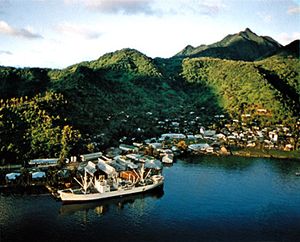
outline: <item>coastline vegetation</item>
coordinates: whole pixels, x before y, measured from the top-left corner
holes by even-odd
[[[300,160],[300,151],[298,150],[289,151],[270,149],[264,149],[252,148],[246,147],[248,148],[233,147],[231,150],[231,154],[235,156],[252,157],[272,158],[285,159],[296,160]]]
[[[71,126],[67,124],[66,118],[60,116],[64,113],[65,100],[61,94],[50,92],[44,94],[38,94],[32,98],[24,97],[7,99],[6,101],[0,100],[0,128],[1,148],[0,152],[1,164],[10,164],[24,162],[32,157],[37,157],[41,156],[50,157],[58,157],[65,158],[75,147],[80,138],[80,131],[74,130]]]

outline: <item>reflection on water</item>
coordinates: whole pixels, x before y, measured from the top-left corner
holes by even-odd
[[[211,167],[220,168],[226,170],[245,170],[249,169],[259,163],[263,162],[271,166],[272,171],[284,176],[295,176],[296,173],[300,171],[299,161],[286,159],[286,160],[275,159],[269,158],[270,159],[264,158],[250,158],[246,157],[228,156],[221,157],[202,155],[204,156],[191,156],[186,158],[180,161],[184,166],[188,166],[192,164],[200,165],[204,167]]]
[[[83,211],[87,213],[91,211],[98,215],[103,215],[111,209],[114,208],[118,210],[124,209],[125,205],[134,204],[135,209],[139,210],[143,210],[144,206],[143,202],[145,198],[150,197],[154,199],[160,199],[164,194],[163,188],[161,187],[143,194],[129,195],[124,197],[112,198],[108,199],[89,202],[84,203],[62,204],[59,211],[59,215],[68,215],[73,214],[80,211]]]
[[[49,241],[131,241],[268,241],[300,241],[300,177],[294,174],[300,170],[300,163],[288,160],[264,159],[233,157],[200,156],[178,160],[173,166],[164,168],[165,182],[163,190],[152,191],[148,193],[81,204],[63,205],[50,196],[0,195],[0,241],[32,241],[36,240]]]

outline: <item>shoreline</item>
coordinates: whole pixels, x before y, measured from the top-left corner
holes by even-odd
[[[293,160],[300,161],[300,151],[289,151],[273,150],[261,149],[241,148],[235,148],[230,151],[231,155],[235,156],[259,158],[273,158],[285,160]]]
[[[234,147],[230,147],[227,152],[217,152],[211,153],[203,152],[195,153],[185,152],[179,156],[182,157],[187,157],[193,155],[206,155],[204,156],[211,155],[216,155],[221,157],[224,156],[235,156],[259,158],[273,158],[286,160],[287,159],[293,159],[299,161],[300,161],[300,150],[288,151],[269,149],[262,149],[248,148]],[[24,167],[20,164],[8,164],[4,165],[0,165],[0,174],[4,171],[15,170],[19,170]]]
[[[232,148],[228,148],[226,152],[223,152],[219,151],[210,153],[206,152],[198,151],[200,152],[185,153],[179,156],[181,157],[198,156],[217,156],[221,158],[221,157],[230,156],[247,157],[252,158],[271,158],[285,160],[290,160],[299,161],[300,163],[300,150],[294,151],[289,151],[275,150],[248,148],[234,147],[230,147]]]
[[[300,151],[291,151],[271,150],[250,148],[232,147],[229,148],[227,153],[222,152],[206,153],[192,153],[186,152],[180,155],[178,158],[187,158],[193,156],[217,156],[221,158],[231,156],[243,157],[258,158],[270,158],[279,159],[283,161],[287,160],[296,162],[300,161]],[[9,193],[16,194],[14,193],[21,194],[45,194],[43,193],[52,194],[56,199],[57,197],[56,190],[53,185],[50,185],[49,181],[40,181],[27,184],[17,183],[5,184],[1,181],[0,188],[0,194],[11,194]],[[0,174],[6,172],[11,169],[19,168],[19,165],[6,165],[5,168],[0,166]]]

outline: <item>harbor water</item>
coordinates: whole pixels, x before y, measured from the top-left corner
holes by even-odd
[[[258,158],[199,156],[181,159],[176,161],[172,166],[164,167],[165,184],[162,190],[153,191],[143,194],[88,203],[63,205],[48,194],[30,195],[22,194],[0,194],[0,241],[112,241],[238,241],[300,241],[300,176],[295,176],[300,170],[300,163],[294,161]]]

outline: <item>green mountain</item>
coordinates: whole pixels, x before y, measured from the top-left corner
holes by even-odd
[[[62,70],[54,69],[0,67],[0,138],[2,146],[0,152],[1,162],[13,162],[36,157],[60,156],[61,158],[118,144],[119,140],[127,138],[128,142],[135,140],[140,141],[148,137],[159,135],[164,132],[174,132],[193,133],[198,132],[200,126],[219,122],[213,117],[218,114],[223,114],[228,118],[240,118],[244,114],[252,115],[246,122],[264,125],[278,123],[288,125],[292,129],[296,129],[300,111],[300,80],[299,76],[300,64],[296,41],[284,47],[278,47],[271,53],[258,61],[250,62],[207,57],[179,57],[166,59],[160,58],[151,59],[135,49],[124,49],[106,54],[94,61],[78,63]],[[266,37],[259,37],[247,30],[236,35],[228,36],[218,43],[233,51],[233,39],[237,38],[236,43],[245,42],[247,38],[257,42],[261,40],[269,42],[265,45],[276,46],[276,42]],[[172,122],[181,124],[175,129],[171,127]],[[258,113],[259,109],[265,109],[264,114]],[[193,47],[188,47],[185,52],[191,51]]]
[[[182,78],[174,77],[175,71],[171,66],[175,63],[165,60],[154,60],[135,50],[129,49],[123,49],[112,53],[106,54],[95,61],[79,63],[64,70],[58,70],[50,71],[49,74],[51,81],[49,87],[52,91],[62,93],[70,102],[70,112],[68,115],[73,125],[86,133],[86,132],[97,133],[105,131],[108,136],[129,136],[133,134],[132,129],[139,127],[149,134],[159,132],[153,130],[152,117],[163,119],[177,116],[184,108],[189,106],[200,105],[195,99],[200,93],[205,92],[205,88],[199,86],[195,87],[186,82]],[[153,116],[147,117],[146,112],[151,112]],[[212,105],[211,110],[213,111],[219,108]],[[177,71],[180,72],[180,65]],[[210,95],[206,94],[206,98]]]
[[[274,52],[279,49],[281,45],[270,37],[262,36],[257,35],[247,28],[247,29],[236,34],[226,36],[225,38],[220,41],[210,45],[201,45],[195,48],[189,45],[181,51],[174,56],[178,57],[211,57],[225,59],[236,60],[253,61],[261,57]]]
[[[299,115],[300,109],[300,94],[299,71],[300,65],[299,60],[271,59],[274,57],[258,62],[249,62],[226,60],[211,58],[197,58],[185,59],[183,62],[183,76],[189,82],[209,86],[216,96],[220,106],[224,108],[232,117],[238,117],[238,114],[249,114],[256,119],[255,115],[258,109],[265,109],[268,115],[259,118],[263,123],[263,120],[273,123],[279,122],[290,119]]]

